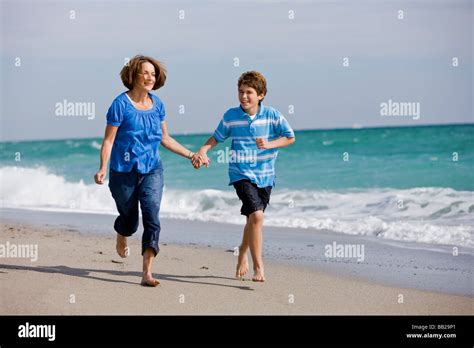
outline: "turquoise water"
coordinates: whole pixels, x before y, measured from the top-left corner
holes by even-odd
[[[281,149],[277,161],[277,188],[326,190],[356,188],[396,188],[403,189],[419,187],[447,187],[459,190],[474,191],[474,125],[454,125],[444,126],[329,130],[296,131],[297,142],[291,146]],[[82,181],[87,184],[93,183],[93,176],[99,166],[99,151],[102,138],[90,138],[52,141],[37,141],[0,143],[0,167],[17,166],[34,168],[40,166],[48,168],[48,172],[64,177],[66,181],[73,182]],[[230,145],[230,140],[212,150],[210,157],[212,162],[210,168],[193,169],[187,160],[173,154],[165,149],[160,150],[165,169],[166,185],[171,188],[190,189],[200,189],[209,188],[225,190],[228,183],[227,163],[218,163],[217,159],[218,151]],[[180,143],[195,151],[210,135],[174,136]],[[458,161],[453,161],[453,152],[458,153]]]
[[[296,143],[280,150],[277,162],[277,186],[272,192],[270,204],[265,213],[265,225],[331,231],[337,233],[362,235],[393,240],[412,241],[431,244],[443,244],[474,248],[474,164],[474,125],[303,131],[296,132]],[[61,211],[118,214],[107,185],[97,185],[92,181],[99,164],[100,138],[54,141],[11,142],[0,144],[1,207]],[[232,187],[228,186],[227,164],[218,162],[218,152],[231,145],[229,141],[218,146],[209,154],[212,161],[210,168],[193,169],[189,161],[164,149],[160,151],[165,169],[165,189],[160,211],[161,217],[242,224],[244,220],[239,211],[241,204]],[[195,151],[210,135],[188,135],[174,137],[184,145]]]

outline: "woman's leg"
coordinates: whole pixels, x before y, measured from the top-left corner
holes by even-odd
[[[142,238],[143,272],[142,285],[155,286],[159,284],[158,280],[153,278],[152,267],[156,255],[159,251],[159,238],[161,227],[159,217],[159,212],[161,203],[163,188],[163,171],[161,167],[151,173],[142,176],[139,192],[139,197],[142,215],[144,230]]]
[[[143,256],[143,274],[142,278],[141,285],[148,286],[156,286],[160,284],[158,280],[154,278],[153,279],[152,268],[155,257],[155,253],[153,249],[151,248],[147,248],[144,253]]]
[[[137,231],[139,222],[138,199],[138,194],[137,177],[135,172],[124,173],[110,171],[109,187],[116,204],[119,215],[116,219],[114,224],[114,228],[117,233],[117,240],[116,249],[118,254],[122,257],[128,256],[126,252],[127,244],[127,238]]]

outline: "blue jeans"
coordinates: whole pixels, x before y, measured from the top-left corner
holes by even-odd
[[[160,163],[159,167],[152,171],[146,174],[141,174],[133,170],[130,172],[117,172],[110,169],[109,180],[109,187],[116,204],[119,215],[115,221],[114,226],[115,231],[121,235],[127,237],[131,236],[137,231],[139,223],[139,202],[141,208],[144,230],[142,238],[142,256],[147,248],[153,248],[155,255],[159,252],[158,242],[161,229],[159,217],[159,213],[164,184],[163,179],[163,168]]]

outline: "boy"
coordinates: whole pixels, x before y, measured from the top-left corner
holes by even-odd
[[[294,132],[285,118],[276,110],[261,103],[266,95],[266,80],[260,72],[250,71],[242,74],[238,81],[238,94],[240,103],[239,107],[229,109],[225,114],[214,133],[194,156],[193,165],[198,167],[203,161],[208,163],[207,152],[228,137],[232,137],[231,158],[229,162],[229,185],[233,185],[239,198],[242,202],[241,214],[248,218],[244,229],[242,242],[240,246],[236,273],[236,277],[240,279],[248,272],[248,264],[247,253],[249,249],[252,257],[254,273],[252,280],[259,282],[265,281],[262,257],[262,231],[264,212],[270,199],[271,190],[275,183],[275,162],[279,148],[292,144],[295,140]]]

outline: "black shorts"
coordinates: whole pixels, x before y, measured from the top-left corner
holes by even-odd
[[[247,216],[258,210],[264,211],[269,203],[272,188],[271,186],[260,188],[255,184],[247,180],[239,180],[241,181],[234,182],[233,185],[240,200],[242,201],[241,214]]]

